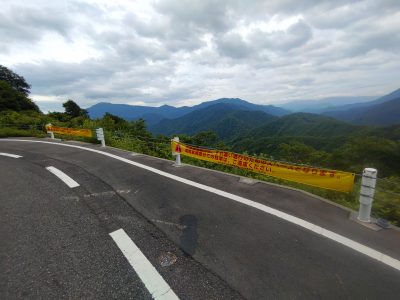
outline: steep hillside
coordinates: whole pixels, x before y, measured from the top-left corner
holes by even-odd
[[[330,152],[335,149],[344,144],[350,136],[359,133],[366,127],[349,124],[332,118],[310,113],[295,113],[280,118],[259,127],[230,141],[230,145],[238,152],[251,150],[255,153],[266,153],[274,156],[280,153],[281,144],[303,143],[316,149]]]
[[[348,133],[357,131],[359,127],[328,117],[315,114],[305,113],[295,113],[280,118],[273,122],[266,124],[259,128],[256,129],[251,133],[255,136],[262,136],[266,137],[277,136],[305,136],[318,137],[347,135]]]
[[[257,111],[241,110],[244,108],[239,105],[222,103],[218,103],[192,112],[174,120],[163,120],[154,126],[150,126],[150,131],[167,135],[176,134],[188,134],[190,135],[202,131],[212,130],[216,132],[221,139],[228,139],[239,134],[243,134],[256,127],[276,119],[276,117],[261,111]]]

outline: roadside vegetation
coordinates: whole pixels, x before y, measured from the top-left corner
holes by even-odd
[[[198,160],[182,156],[182,161],[186,163],[283,185],[301,189],[320,196],[342,205],[356,210],[358,206],[358,196],[361,171],[366,167],[377,167],[379,177],[373,211],[374,216],[384,218],[396,225],[400,225],[400,126],[392,126],[383,130],[379,128],[365,128],[349,135],[332,138],[328,136],[272,136],[268,138],[253,138],[249,137],[229,141],[223,140],[213,131],[206,131],[191,135],[179,135],[181,141],[190,144],[237,152],[262,158],[335,169],[357,173],[356,184],[352,193],[335,192],[270,177],[231,167]],[[154,135],[149,132],[144,120],[128,121],[108,113],[98,119],[91,119],[87,112],[70,99],[63,104],[65,111],[43,114],[29,96],[30,87],[21,76],[0,65],[0,137],[17,137],[26,136],[43,137],[47,136],[44,126],[49,123],[58,126],[65,127],[94,129],[101,127],[105,130],[106,144],[110,146],[171,160],[175,158],[171,155],[170,142],[172,136]],[[78,140],[94,143],[98,142],[95,137],[89,138],[56,135],[57,138]]]

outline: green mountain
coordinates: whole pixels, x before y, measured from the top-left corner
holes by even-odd
[[[125,119],[126,120],[131,120],[144,119],[149,126],[152,126],[164,119],[173,119],[178,118],[192,112],[200,110],[216,104],[227,104],[234,105],[239,109],[249,111],[260,111],[277,116],[281,116],[290,113],[288,110],[271,105],[262,105],[254,104],[238,98],[222,98],[220,99],[203,102],[197,105],[190,107],[186,106],[180,107],[176,107],[165,105],[159,107],[141,106],[137,106],[122,104],[98,103],[88,108],[87,110],[91,118],[101,118],[107,112]]]
[[[251,129],[253,129],[263,124],[276,120],[277,117],[267,113],[260,111],[243,110],[243,107],[239,105],[223,103],[219,103],[194,111],[183,116],[182,117],[171,120],[166,119],[153,126],[150,126],[150,131],[156,134],[163,134],[167,135],[178,134],[184,134],[191,135],[203,131],[207,131],[211,130],[216,132],[221,139],[229,139],[240,134],[249,133]]]
[[[269,137],[284,136],[309,136],[316,137],[337,136],[346,135],[350,133],[358,131],[359,127],[337,120],[333,118],[309,113],[294,113],[280,118],[274,121],[264,125],[256,129],[252,132],[252,135],[257,136]]]
[[[351,124],[328,117],[309,113],[296,113],[278,118],[270,122],[264,124],[259,127],[254,129],[250,132],[243,134],[232,140],[230,144],[237,151],[245,151],[250,148],[255,153],[266,153],[275,154],[281,143],[288,143],[299,142],[309,145],[318,150],[329,151],[336,148],[347,140],[348,137],[361,131],[364,127]]]

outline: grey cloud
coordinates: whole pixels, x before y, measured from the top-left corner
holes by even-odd
[[[66,5],[68,5],[66,7],[69,13],[79,14],[81,15],[90,16],[97,19],[105,20],[107,15],[107,11],[101,6],[93,3],[91,4],[80,1],[68,1]]]
[[[40,39],[45,31],[52,31],[57,33],[64,37],[68,37],[72,22],[65,14],[52,8],[45,9],[17,7],[13,7],[9,10],[3,10],[0,14],[0,34],[2,38],[2,42],[18,42],[26,43]]]
[[[303,45],[312,38],[312,31],[309,25],[302,21],[300,21],[290,27],[287,31],[277,31],[269,33],[264,32],[260,30],[255,31],[250,38],[252,44],[257,45],[257,47],[262,48],[273,51],[288,51],[294,48],[299,47]]]
[[[16,66],[15,70],[26,78],[26,80],[32,84],[32,94],[62,96],[66,98],[77,98],[82,105],[86,106],[94,100],[102,100],[122,102],[136,100],[145,101],[152,101],[151,96],[142,91],[149,88],[159,90],[161,94],[168,94],[168,89],[169,83],[168,76],[173,76],[174,68],[174,63],[164,63],[149,65],[122,61],[115,58],[110,57],[107,63],[94,60],[88,60],[80,64],[62,63],[47,61],[38,66],[31,64],[23,64]]]
[[[239,59],[251,56],[254,50],[249,44],[244,41],[243,40],[240,35],[236,34],[228,34],[223,36],[217,41],[217,45],[219,52],[223,55],[225,55],[235,59]]]
[[[248,38],[248,41],[244,41],[240,35],[232,33],[226,34],[216,39],[216,44],[221,55],[229,56],[234,59],[240,59],[247,58],[251,60],[257,60],[257,64],[262,64],[269,63],[269,56],[268,52],[286,52],[298,47],[302,46],[312,38],[312,31],[309,25],[302,21],[300,21],[293,25],[286,31],[266,32],[258,29],[253,31]]]
[[[49,101],[40,101],[35,103],[38,105],[42,112],[55,111],[63,111],[64,109],[61,102]],[[65,100],[67,100],[66,98]]]
[[[156,60],[166,60],[170,57],[170,53],[161,45],[155,42],[137,39],[130,40],[121,40],[116,49],[119,55],[122,55],[122,57],[127,57],[131,60],[145,59]]]
[[[155,38],[166,38],[167,34],[170,30],[170,22],[168,18],[162,15],[152,16],[150,20],[145,21],[141,19],[134,13],[128,12],[124,17],[123,21],[126,26],[133,31],[137,32],[140,36]]]
[[[156,10],[161,14],[169,17],[171,23],[183,25],[187,27],[193,25],[194,27],[206,29],[210,32],[224,32],[234,25],[234,21],[230,13],[229,1],[209,0],[198,1],[184,0],[179,1],[167,0],[158,2],[155,6]]]
[[[204,43],[201,39],[203,32],[201,28],[197,27],[193,24],[187,24],[177,20],[173,20],[163,16],[154,17],[154,18],[147,22],[139,19],[133,14],[127,14],[124,21],[128,28],[135,32],[140,36],[154,39],[164,46],[169,51],[181,51],[179,50],[192,51],[204,46]]]
[[[365,27],[369,29],[365,32],[355,28],[353,36],[349,36],[352,40],[348,42],[350,42],[345,52],[348,56],[357,55],[361,55],[367,52],[375,49],[385,51],[396,52],[396,53],[400,51],[400,32],[398,28],[377,28]]]
[[[310,77],[306,78],[301,78],[297,79],[296,84],[296,85],[300,85],[302,86],[306,85],[310,85],[315,82],[315,79],[313,78]]]
[[[144,19],[122,4],[115,5],[111,2],[106,5],[74,1],[63,7],[38,9],[23,8],[17,23],[4,10],[0,15],[5,14],[0,20],[0,58],[11,57],[14,50],[26,43],[35,44],[45,32],[54,32],[72,41],[85,37],[91,47],[101,53],[97,58],[83,60],[79,63],[65,63],[45,60],[11,66],[18,73],[24,76],[32,86],[33,94],[72,98],[85,107],[98,101],[123,102],[143,101],[153,105],[165,103],[174,104],[226,96],[241,97],[260,103],[268,101],[298,97],[328,96],[332,94],[358,92],[364,94],[372,93],[378,82],[380,90],[398,85],[400,62],[398,58],[400,44],[399,25],[394,19],[400,8],[400,1],[388,0],[383,3],[373,0],[357,1],[299,0],[242,1],[192,0],[176,1],[169,0],[153,2],[154,12]],[[274,17],[279,20],[291,17],[301,18],[299,22],[284,30],[268,32],[248,26],[249,34],[242,36],[238,34],[238,27],[254,25],[258,22],[268,22]],[[353,88],[363,81],[363,90]]]

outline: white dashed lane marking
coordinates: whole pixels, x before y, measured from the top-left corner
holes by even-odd
[[[110,235],[124,255],[130,264],[146,287],[147,289],[154,299],[166,300],[179,299],[177,296],[167,283],[141,251],[125,232],[122,228],[110,233]]]
[[[46,169],[52,173],[60,179],[67,185],[71,188],[74,188],[79,186],[79,184],[74,180],[66,174],[58,169],[52,166],[46,167]]]
[[[0,156],[4,156],[14,158],[21,158],[22,156],[14,154],[6,153],[0,153]]]

